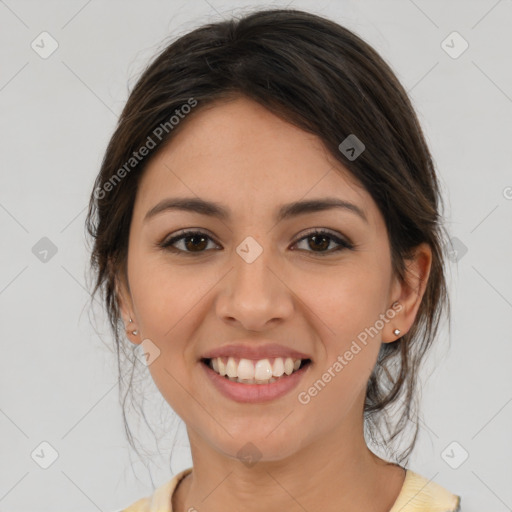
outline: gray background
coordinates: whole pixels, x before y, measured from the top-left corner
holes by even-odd
[[[437,164],[447,205],[446,222],[456,250],[450,263],[450,286],[453,308],[451,337],[445,325],[425,372],[420,440],[408,467],[462,496],[464,512],[512,510],[512,340],[511,333],[512,283],[512,174],[511,170],[512,60],[512,0],[448,1],[444,0],[241,2],[214,0],[164,1],[44,1],[0,0],[0,132],[1,166],[0,208],[0,303],[2,351],[0,362],[0,511],[114,511],[143,496],[191,463],[184,427],[169,414],[170,430],[157,449],[142,427],[139,434],[153,453],[148,467],[138,459],[125,440],[116,386],[116,367],[110,335],[99,306],[96,320],[90,316],[87,278],[88,251],[83,231],[88,197],[116,119],[139,73],[167,37],[182,34],[201,24],[242,12],[245,7],[288,5],[330,17],[364,37],[389,62],[411,96]],[[56,51],[45,59],[30,46],[40,43],[43,30],[59,43]],[[167,409],[149,381],[145,391],[154,396],[156,424]],[[177,443],[171,468],[167,461],[174,435]],[[460,55],[464,42],[451,33],[456,30],[470,46]],[[46,470],[40,466],[51,462],[52,449],[59,455]],[[51,49],[49,38],[43,48]]]

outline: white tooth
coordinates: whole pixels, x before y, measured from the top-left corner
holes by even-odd
[[[238,378],[246,383],[272,383],[284,374],[289,375],[300,368],[301,359],[297,359],[276,357],[273,364],[270,363],[269,359],[265,359],[256,361],[242,358],[237,365],[235,357],[229,357],[225,364],[221,357],[211,359],[210,365],[214,370],[222,376],[226,376],[236,382]]]
[[[272,368],[270,363],[268,359],[258,360],[255,366],[255,371],[254,378],[258,380],[269,380],[272,376]]]
[[[235,361],[233,357],[229,357],[227,363],[226,368],[226,372],[228,376],[228,377],[235,378],[237,377],[237,366]]]
[[[277,357],[274,362],[273,367],[272,373],[274,377],[279,377],[283,375],[284,371],[284,363],[283,358],[279,357]]]
[[[254,365],[252,361],[247,359],[241,358],[239,362],[237,371],[237,375],[239,379],[245,379],[250,380],[255,378],[255,372]]]
[[[217,361],[218,369],[218,371],[221,376],[225,376],[226,374],[226,365],[220,357],[214,359]]]

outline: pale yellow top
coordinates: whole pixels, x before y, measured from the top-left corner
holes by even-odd
[[[453,494],[438,484],[412,471],[407,469],[403,486],[393,506],[389,512],[460,512],[461,497]],[[187,468],[176,475],[170,480],[156,489],[151,496],[140,499],[120,512],[172,512],[171,497],[180,480],[191,472],[193,468]]]

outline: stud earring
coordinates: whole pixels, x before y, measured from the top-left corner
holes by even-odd
[[[399,335],[401,331],[398,329],[396,329],[393,331],[394,335],[398,336]]]
[[[137,335],[138,334],[138,330],[134,330],[130,332],[134,335]],[[133,321],[130,316],[129,321],[129,323],[133,323]]]

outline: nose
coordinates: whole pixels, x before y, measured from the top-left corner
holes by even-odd
[[[239,251],[233,251],[233,268],[221,282],[223,287],[216,301],[216,313],[223,321],[239,325],[248,331],[257,331],[267,328],[269,324],[285,320],[291,316],[294,310],[293,294],[286,282],[286,278],[281,271],[276,259],[272,259],[271,250],[264,250],[254,259],[247,256],[239,246]],[[250,250],[255,250],[253,245]]]

